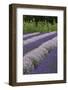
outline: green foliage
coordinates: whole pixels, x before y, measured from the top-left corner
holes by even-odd
[[[39,63],[37,60],[32,59],[32,64],[34,65],[34,69],[36,69]]]
[[[35,21],[27,22],[28,21],[25,22],[24,20],[24,23],[23,28],[24,26],[23,31],[24,33],[28,33],[39,32],[48,32],[57,31],[57,22],[56,24],[55,20],[53,20],[53,23],[47,22],[48,21],[42,22],[44,21],[38,21],[38,24],[36,25]]]

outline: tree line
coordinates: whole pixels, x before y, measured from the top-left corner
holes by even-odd
[[[47,23],[52,23],[50,24],[57,23],[57,17],[55,16],[41,16],[29,15],[23,15],[24,22],[30,22],[28,23],[33,22],[35,22],[36,27],[38,24],[38,22],[43,22],[43,24],[46,20]]]

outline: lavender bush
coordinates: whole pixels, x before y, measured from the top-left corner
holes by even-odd
[[[48,42],[45,42],[37,48],[36,48],[29,52],[25,55],[23,61],[23,65],[24,69],[22,70],[24,70],[24,74],[30,74],[33,69],[37,67],[41,60],[42,62],[43,58],[47,56],[50,50],[51,50],[56,47],[57,47],[57,37],[56,37],[52,39],[47,41]]]

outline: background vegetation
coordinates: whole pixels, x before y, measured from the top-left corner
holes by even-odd
[[[39,32],[43,32],[41,33],[45,32],[48,32],[57,31],[57,17],[47,16],[35,16],[27,15],[23,15],[23,33],[28,33]]]

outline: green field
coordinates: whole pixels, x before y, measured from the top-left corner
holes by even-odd
[[[28,16],[28,19],[27,16],[24,16],[24,18],[23,18],[23,33],[33,33],[33,32],[42,32],[43,33],[43,32],[52,32],[52,31],[57,31],[57,22],[56,21],[57,18],[56,17],[55,18],[53,17],[51,18],[51,17],[48,17],[48,19],[47,18],[45,19],[44,16],[43,19],[41,19],[42,16],[37,21],[33,19],[35,18],[35,19],[39,17],[38,15],[37,17],[36,16],[30,18],[30,16]],[[36,17],[36,18],[35,17]],[[41,19],[41,20],[40,19]],[[51,20],[51,21],[50,20]]]

